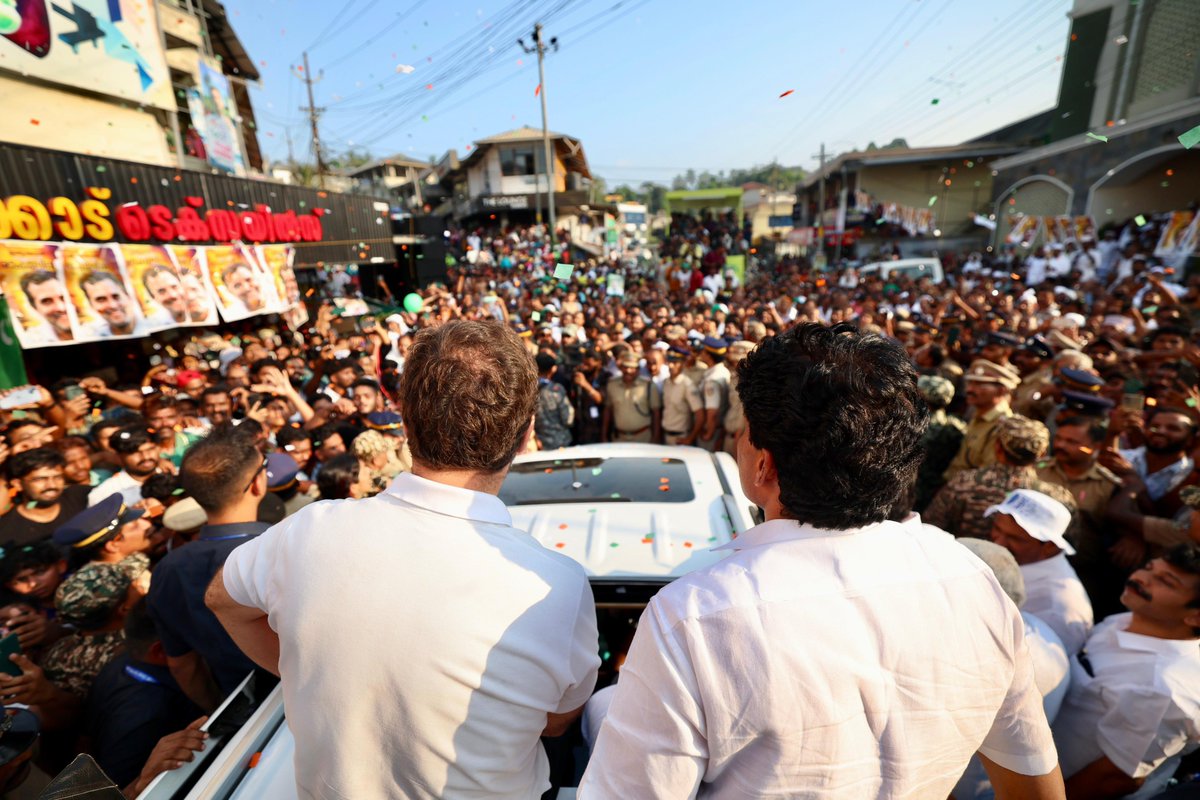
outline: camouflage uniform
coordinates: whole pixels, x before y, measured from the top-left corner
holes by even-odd
[[[125,649],[125,639],[123,630],[98,633],[86,633],[74,632],[55,643],[44,657],[42,665],[47,679],[60,688],[80,697],[86,697],[94,680],[104,666]]]
[[[113,613],[128,599],[130,586],[148,562],[144,555],[139,558],[132,557],[120,563],[91,562],[65,580],[56,591],[55,604],[62,622],[77,627],[77,631],[55,643],[47,653],[42,663],[47,679],[64,690],[80,696],[86,696],[95,678],[106,664],[123,650],[125,641],[123,630],[98,631],[113,621]]]
[[[1033,464],[1019,466],[1003,463],[996,464],[958,473],[940,490],[922,516],[924,521],[958,536],[989,538],[993,522],[983,514],[989,506],[1001,504],[1012,489],[1023,488],[1040,492],[1064,504],[1076,518],[1077,505],[1070,491],[1062,487],[1039,479]],[[1002,420],[996,427],[996,439],[1004,450],[1017,461],[1032,461],[1044,454],[1049,444],[1049,433],[1042,423],[1022,417],[1013,416]]]
[[[539,383],[535,424],[535,432],[544,449],[555,449],[568,446],[572,443],[571,430],[574,419],[574,409],[563,386],[553,381],[542,379]]]

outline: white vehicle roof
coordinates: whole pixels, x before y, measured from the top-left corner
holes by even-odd
[[[859,268],[859,272],[870,271],[877,271],[881,269],[888,271],[898,269],[910,269],[924,267],[929,268],[933,265],[941,263],[934,257],[927,257],[925,258],[914,258],[873,262],[866,264]]]
[[[699,448],[634,444],[602,444],[573,447],[518,456],[513,469],[543,464],[557,472],[549,477],[567,483],[574,477],[584,498],[594,497],[595,483],[605,479],[605,490],[625,479],[640,482],[627,490],[637,495],[633,500],[608,496],[578,501],[514,504],[502,489],[515,526],[526,530],[545,547],[562,552],[580,563],[593,579],[616,580],[630,578],[670,580],[719,560],[725,553],[711,551],[753,525],[751,504],[741,491],[735,461],[726,453],[712,454]],[[646,501],[646,495],[683,496],[688,487],[682,485],[681,465],[693,496],[686,501]],[[644,462],[635,475],[621,467],[629,458]],[[667,472],[675,476],[673,486],[658,475]],[[651,470],[656,462],[665,465],[661,473]],[[584,465],[568,473],[570,463]]]

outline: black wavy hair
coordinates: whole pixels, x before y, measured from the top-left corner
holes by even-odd
[[[1182,544],[1174,547],[1163,554],[1164,561],[1178,569],[1200,579],[1200,547],[1190,544]],[[1198,590],[1192,600],[1188,605],[1189,608],[1200,608],[1200,590]],[[1200,638],[1200,628],[1192,628],[1195,635]]]
[[[339,499],[351,499],[351,487],[359,480],[360,471],[363,467],[356,456],[351,453],[345,453],[334,457],[325,462],[317,476],[316,482],[322,500]]]
[[[917,387],[917,375],[902,345],[883,336],[861,333],[849,323],[832,327],[810,322],[765,340],[739,364],[737,390],[743,404],[751,444],[772,454],[778,471],[781,504],[787,517],[824,529],[843,530],[883,521],[914,479],[923,455],[918,442],[928,422],[928,408]]]

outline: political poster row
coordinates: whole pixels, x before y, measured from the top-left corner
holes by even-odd
[[[263,314],[280,313],[294,329],[308,320],[294,270],[294,248],[290,245],[249,245],[195,246],[138,244],[101,244],[0,240],[0,285],[9,302],[14,330],[23,349],[139,337],[170,328],[216,325],[220,320],[231,322]]]
[[[1031,247],[1040,234],[1046,244],[1065,244],[1069,242],[1076,243],[1086,240],[1096,240],[1096,229],[1094,220],[1088,215],[1070,216],[1066,215],[1052,216],[1026,215],[1019,214],[1008,217],[1010,230],[1005,239],[1008,244],[1018,244],[1024,247]]]

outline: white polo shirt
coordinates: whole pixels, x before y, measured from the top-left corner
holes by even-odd
[[[281,644],[280,663],[287,719],[296,741],[295,774],[302,798],[537,798],[550,786],[548,763],[539,738],[550,712],[562,714],[582,706],[592,692],[599,663],[596,619],[591,591],[582,568],[569,558],[543,548],[525,532],[512,527],[508,511],[496,496],[448,486],[403,472],[382,494],[370,499],[319,502],[306,507],[232,553],[225,565],[224,584],[236,602],[265,610]]]
[[[1105,755],[1122,773],[1147,780],[1131,798],[1149,798],[1161,792],[1176,769],[1182,755],[1200,746],[1200,641],[1163,639],[1127,632],[1133,614],[1125,613],[1104,618],[1087,641],[1083,653],[1092,674],[1076,655],[1072,660],[1072,686],[1052,730],[1060,751],[1063,776],[1068,778]]]
[[[786,520],[773,520],[751,529],[721,549],[735,550],[724,560],[683,577],[661,590],[644,612],[581,787],[580,798],[703,797],[910,798],[947,797],[976,750],[1013,771],[1037,776],[1051,772],[1057,760],[1026,645],[1024,621],[987,566],[953,539],[889,521],[850,531],[825,531]]]
[[[1065,554],[1060,553],[1052,558],[1019,566],[1026,588],[1026,600],[1021,610],[1035,615],[1049,625],[1062,641],[1069,655],[1077,653],[1083,646],[1091,632],[1093,624],[1093,610],[1087,593]]]

